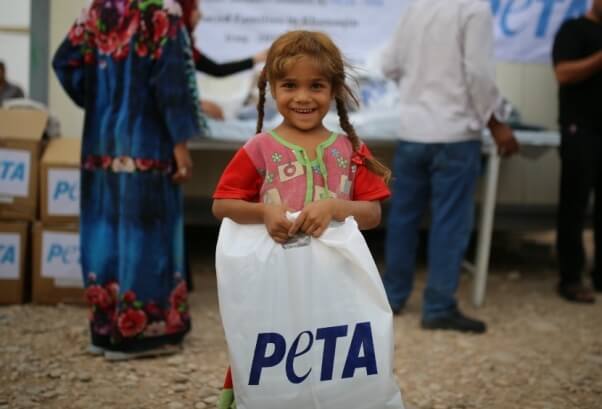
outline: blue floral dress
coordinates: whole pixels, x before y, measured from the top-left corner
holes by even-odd
[[[81,260],[87,299],[90,307],[90,325],[92,344],[103,348],[122,351],[138,351],[180,342],[190,328],[185,271],[181,190],[172,182],[174,145],[203,134],[203,122],[199,109],[189,37],[181,20],[179,5],[168,0],[94,0],[74,25],[54,56],[53,67],[61,84],[74,102],[85,110],[82,150],[80,235],[81,239]]]

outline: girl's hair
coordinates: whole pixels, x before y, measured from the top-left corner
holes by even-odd
[[[257,133],[262,132],[267,84],[283,78],[293,65],[303,57],[308,57],[314,60],[331,83],[340,125],[347,135],[355,153],[360,149],[360,141],[348,117],[348,104],[358,105],[358,100],[346,82],[347,75],[345,70],[347,66],[339,49],[325,33],[299,30],[287,32],[276,39],[269,49],[264,67],[258,79],[259,97],[257,108],[258,113],[257,128]],[[365,157],[364,162],[366,167],[374,173],[384,178],[387,183],[390,178],[391,171],[376,159]]]

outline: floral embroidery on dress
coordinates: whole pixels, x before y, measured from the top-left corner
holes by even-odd
[[[171,173],[173,169],[173,163],[170,161],[166,161],[144,158],[134,158],[127,156],[112,157],[107,155],[98,156],[88,155],[84,160],[82,166],[83,170],[94,170],[99,169],[106,170],[110,170],[116,173],[132,173],[136,171],[146,172],[149,171],[155,171],[167,173]]]
[[[162,0],[107,0],[100,2],[94,2],[90,7],[89,13],[83,13],[70,30],[68,37],[72,45],[81,47],[85,65],[95,63],[94,50],[98,50],[100,54],[109,56],[117,60],[128,58],[132,36],[136,35],[134,43],[136,54],[140,57],[149,57],[157,60],[161,55],[163,46],[169,37],[174,38],[182,23],[178,16],[178,8],[173,6],[172,1],[166,1],[164,5]],[[71,65],[79,65],[79,61],[71,61]]]
[[[340,168],[345,169],[348,167],[349,163],[346,159],[340,156],[336,158],[337,164]]]
[[[88,276],[89,284],[85,291],[85,296],[90,309],[89,319],[92,324],[92,331],[100,335],[110,335],[114,343],[125,338],[139,338],[160,336],[184,331],[189,325],[190,319],[186,284],[179,274],[176,274],[177,284],[173,289],[169,297],[169,305],[162,308],[152,300],[144,302],[138,299],[134,291],[127,291],[119,297],[119,285],[115,280],[102,285],[97,284],[95,274],[91,272]]]
[[[279,153],[276,152],[272,154],[272,161],[275,163],[280,163],[283,157],[280,153]]]

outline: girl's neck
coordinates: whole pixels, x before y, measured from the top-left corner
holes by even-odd
[[[273,129],[277,134],[288,142],[289,142],[307,149],[314,149],[321,143],[327,140],[331,133],[329,130],[322,126],[321,128],[308,131],[304,131],[282,124]]]

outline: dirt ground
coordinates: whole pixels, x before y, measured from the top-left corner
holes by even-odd
[[[408,409],[464,409],[473,408],[502,409],[602,409],[602,293],[595,305],[576,305],[563,302],[553,291],[556,278],[550,242],[522,238],[509,240],[497,237],[494,249],[486,302],[479,310],[470,306],[471,277],[463,275],[459,297],[463,311],[486,320],[490,328],[485,335],[469,335],[437,331],[424,331],[419,328],[421,293],[425,279],[424,267],[418,275],[417,288],[405,311],[395,318],[395,371]],[[193,330],[186,340],[183,352],[175,356],[114,363],[86,354],[87,335],[86,308],[62,305],[54,307],[29,305],[0,308],[0,409],[32,408],[133,409],[163,408],[174,409],[215,407],[227,359],[226,346],[219,316],[211,249],[203,252],[192,251],[195,289],[191,296]],[[382,242],[372,236],[370,243],[378,262],[382,262]],[[199,248],[211,248],[213,236],[196,239]]]

